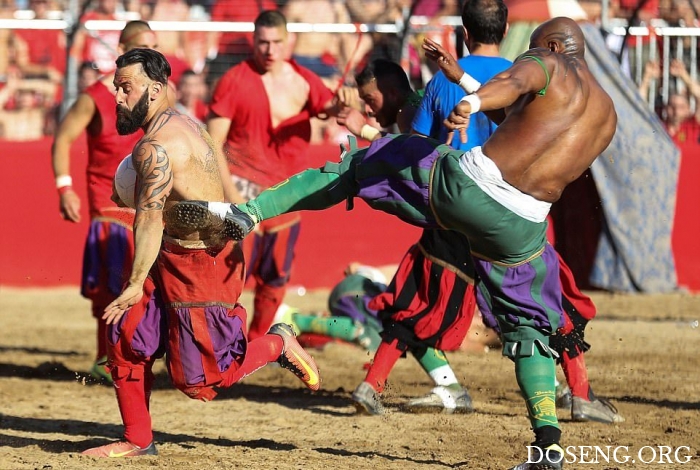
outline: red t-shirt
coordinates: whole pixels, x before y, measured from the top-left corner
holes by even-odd
[[[88,189],[88,200],[91,217],[99,215],[102,208],[117,206],[111,201],[112,183],[117,167],[126,155],[132,152],[134,145],[144,135],[141,130],[127,136],[120,136],[116,129],[116,109],[115,98],[110,89],[99,80],[84,91],[93,99],[96,106],[96,113],[101,121],[101,129],[97,134],[87,133],[88,153],[87,177]]]
[[[263,10],[278,10],[277,3],[273,0],[239,0],[235,1],[227,0],[217,0],[212,8],[211,17],[211,21],[244,22],[253,22]],[[225,32],[220,35],[218,48],[218,52],[222,54],[247,54],[252,51],[253,33]]]
[[[242,177],[264,187],[268,187],[308,167],[308,157],[307,152],[311,136],[310,118],[321,114],[334,93],[323,84],[320,78],[307,69],[298,65],[293,61],[288,61],[294,68],[309,84],[309,93],[306,104],[300,113],[280,123],[276,128],[272,128],[272,123],[269,101],[259,72],[255,68],[252,59],[250,59],[230,69],[219,81],[211,98],[210,109],[215,115],[232,119],[225,146],[232,174]]]
[[[677,133],[672,138],[677,147],[680,149],[683,157],[696,157],[700,156],[700,124],[693,116],[682,123]]]

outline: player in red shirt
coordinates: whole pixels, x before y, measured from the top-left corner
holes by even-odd
[[[337,114],[336,100],[318,76],[285,57],[288,36],[285,17],[275,9],[262,12],[255,21],[254,52],[251,58],[232,68],[219,80],[212,97],[207,127],[214,141],[223,143],[224,154],[228,159],[228,168],[236,188],[227,188],[226,197],[231,201],[253,198],[264,189],[308,166],[306,156],[311,136],[310,118],[323,115],[331,116]],[[244,244],[245,259],[248,264],[247,276],[253,276],[256,282],[253,318],[249,335],[253,339],[266,333],[283,298],[290,273],[296,241],[299,234],[299,214],[289,214],[267,221],[259,226],[255,236],[248,239]]]
[[[72,187],[70,172],[70,150],[73,143],[83,132],[87,132],[88,152],[87,179],[89,213],[91,222],[85,246],[81,287],[81,294],[92,301],[92,312],[98,323],[96,360],[90,372],[96,378],[112,379],[104,366],[107,353],[105,321],[101,319],[104,309],[121,291],[125,277],[129,273],[133,256],[133,239],[132,234],[133,210],[116,206],[111,200],[113,178],[118,165],[143,134],[139,132],[125,137],[117,134],[113,75],[103,77],[81,93],[59,125],[52,147],[52,161],[60,202],[60,213],[65,220],[76,223],[81,221],[81,200]],[[131,21],[121,31],[119,48],[122,53],[135,48],[156,48],[156,36],[145,21]]]

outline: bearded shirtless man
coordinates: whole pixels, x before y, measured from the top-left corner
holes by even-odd
[[[85,450],[84,454],[96,457],[132,457],[156,454],[148,403],[154,378],[152,371],[153,361],[167,352],[167,366],[173,384],[191,398],[209,401],[216,396],[216,388],[229,386],[270,362],[276,362],[296,375],[313,391],[320,388],[319,373],[314,361],[297,343],[291,325],[274,324],[268,334],[248,342],[246,311],[238,302],[243,286],[245,267],[239,243],[222,239],[219,227],[193,231],[180,226],[168,216],[168,210],[177,201],[194,197],[223,201],[224,193],[216,149],[211,138],[202,127],[170,106],[168,94],[169,65],[163,55],[151,49],[133,49],[118,58],[114,81],[117,107],[117,129],[120,134],[131,134],[143,129],[144,134],[134,147],[131,158],[137,173],[136,208],[134,227],[135,255],[128,282],[119,296],[105,308],[103,317],[108,325],[108,364],[125,428],[124,440]]]

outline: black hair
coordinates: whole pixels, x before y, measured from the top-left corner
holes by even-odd
[[[385,59],[377,59],[369,63],[369,64],[354,77],[358,87],[363,86],[374,80],[390,83],[401,91],[410,93],[412,90],[409,80],[403,68],[396,63]]]
[[[99,68],[97,64],[95,62],[91,61],[83,61],[80,65],[78,69],[79,74],[80,73],[85,70],[93,70],[99,73]]]
[[[477,43],[484,44],[500,44],[505,36],[508,18],[508,9],[503,0],[466,0],[462,10],[462,22],[469,35],[470,39]]]
[[[254,21],[254,29],[257,30],[261,27],[284,27],[286,30],[287,22],[285,16],[280,12],[276,10],[263,10]]]
[[[117,58],[116,62],[117,68],[121,68],[138,63],[141,64],[143,71],[150,79],[161,83],[166,84],[171,74],[171,69],[170,65],[164,56],[159,52],[152,49],[141,48],[137,48],[129,51]]]

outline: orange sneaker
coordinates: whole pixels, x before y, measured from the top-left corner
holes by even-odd
[[[117,458],[134,457],[148,455],[158,455],[158,451],[153,441],[147,447],[142,448],[126,441],[118,441],[98,447],[91,448],[84,451],[80,454],[94,457],[103,458]]]
[[[270,328],[269,333],[277,335],[281,337],[284,344],[282,352],[277,361],[280,366],[293,372],[296,376],[300,378],[309,389],[317,392],[320,388],[320,375],[319,370],[314,360],[301,346],[296,339],[294,331],[290,325],[282,323],[277,323]]]

